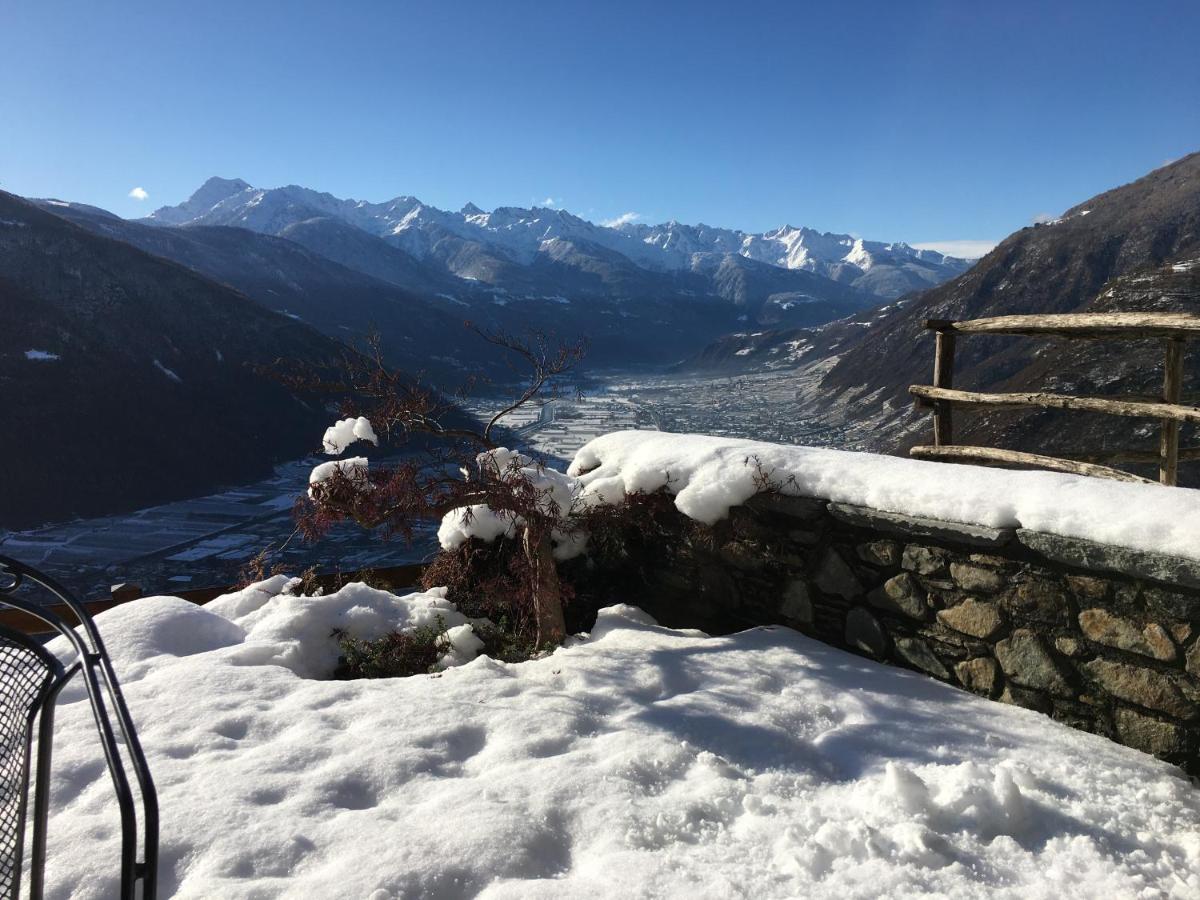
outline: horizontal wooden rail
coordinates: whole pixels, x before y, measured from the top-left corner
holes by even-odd
[[[915,446],[910,451],[910,455],[916,458],[950,462],[957,461],[976,464],[1022,466],[1033,467],[1073,474],[1105,478],[1119,481],[1139,483],[1155,483],[1148,479],[1119,470],[1096,464],[1004,449],[972,446],[945,445],[941,446]]]
[[[1119,400],[1110,398],[1086,397],[1035,392],[1021,393],[985,393],[913,384],[908,391],[922,400],[967,405],[1078,410],[1123,416],[1183,422],[1200,422],[1200,407],[1192,407],[1160,402],[1155,403]]]
[[[1092,463],[1122,462],[1140,464],[1158,464],[1161,459],[1161,451],[1151,450],[1114,450],[1097,452],[1063,452],[1062,458]],[[1178,457],[1179,461],[1195,461],[1200,460],[1200,447],[1179,448]]]
[[[961,334],[982,334],[1097,339],[1200,338],[1200,317],[1187,313],[1088,313],[1076,314],[1003,316],[960,321],[931,319],[925,321],[925,327],[934,331]]]

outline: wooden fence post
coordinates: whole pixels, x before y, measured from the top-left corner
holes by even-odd
[[[1176,420],[1163,419],[1161,424],[1160,441],[1160,483],[1172,486],[1177,484],[1178,471],[1180,423]],[[1166,341],[1164,373],[1163,402],[1175,404],[1180,402],[1183,378],[1184,338],[1174,337]]]
[[[942,327],[935,332],[936,337],[933,386],[941,388],[952,388],[955,345],[955,334]],[[945,401],[935,401],[933,414],[934,432],[934,446],[945,446],[953,443],[952,419],[952,405]]]

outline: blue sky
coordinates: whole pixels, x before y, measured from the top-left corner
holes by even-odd
[[[599,222],[625,214],[761,230],[785,223],[913,242],[995,238],[1200,148],[1200,3],[771,3],[305,3],[207,2],[98,3],[91,0],[1,0],[0,189],[84,201],[133,217],[184,198],[209,175],[240,177],[262,187],[296,183],[363,200],[411,194],[440,207],[557,204]]]

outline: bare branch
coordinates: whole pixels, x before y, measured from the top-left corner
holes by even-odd
[[[574,369],[587,353],[587,343],[583,338],[572,343],[560,342],[552,345],[551,338],[543,332],[534,331],[525,339],[500,330],[488,331],[468,323],[469,327],[484,340],[493,345],[509,351],[526,362],[529,368],[526,386],[515,399],[492,416],[482,433],[485,440],[489,440],[492,430],[500,420],[542,394],[547,385]]]

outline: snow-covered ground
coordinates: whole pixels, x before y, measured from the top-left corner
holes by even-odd
[[[721,638],[660,628],[634,608],[604,609],[592,633],[542,659],[510,666],[463,652],[437,675],[355,682],[323,681],[335,662],[334,626],[363,638],[444,618],[447,626],[467,625],[437,591],[402,598],[354,584],[327,598],[292,597],[279,577],[198,608],[175,598],[149,598],[97,616],[149,755],[162,806],[161,894],[190,898],[723,897],[1195,897],[1200,895],[1200,793],[1170,765],[1030,712],[986,701],[923,677],[851,656],[784,628],[760,628]],[[61,701],[54,782],[48,897],[113,897],[116,821],[110,785],[93,741],[86,703],[77,685]]]

